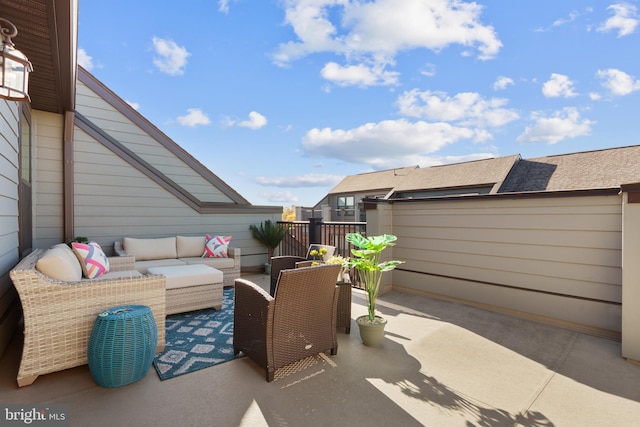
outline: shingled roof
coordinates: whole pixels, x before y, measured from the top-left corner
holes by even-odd
[[[331,190],[329,194],[366,192],[388,192],[404,180],[412,173],[420,167],[417,166],[407,167],[387,170],[353,175],[346,177]]]
[[[423,168],[416,166],[355,175],[345,177],[329,194],[383,192],[389,195],[394,194],[430,191],[492,186],[491,193],[504,193],[542,191],[561,191],[603,189],[617,189],[623,184],[640,183],[640,145],[526,159],[522,159],[519,154],[509,156]]]
[[[543,157],[520,160],[508,176],[499,192],[551,191],[618,188],[624,184],[640,182],[640,146],[623,147]]]
[[[495,186],[491,192],[495,193],[520,157],[518,154],[504,157],[494,158],[455,164],[451,164],[419,169],[408,175],[394,188],[394,192],[406,192],[422,190],[477,186]]]

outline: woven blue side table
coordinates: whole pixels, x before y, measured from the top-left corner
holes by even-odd
[[[124,305],[111,308],[100,313],[95,321],[89,341],[88,348],[88,362],[91,373],[97,384],[108,388],[126,385],[137,381],[146,375],[154,359],[158,338],[156,323],[150,308],[142,305]]]

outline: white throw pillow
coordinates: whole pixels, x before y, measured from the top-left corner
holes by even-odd
[[[205,236],[177,236],[177,257],[180,258],[199,257],[203,254],[205,245]]]
[[[82,280],[82,270],[79,262],[72,250],[66,244],[60,244],[49,249],[40,257],[36,263],[36,269],[41,273],[55,280],[73,282]]]
[[[125,237],[123,241],[123,247],[126,253],[135,257],[136,261],[163,259],[173,259],[177,258],[176,241],[176,237],[145,239],[131,238]]]
[[[108,258],[104,253],[100,245],[95,242],[84,243],[72,242],[73,251],[81,263],[81,266],[84,277],[91,279],[98,277],[109,272],[110,267]]]

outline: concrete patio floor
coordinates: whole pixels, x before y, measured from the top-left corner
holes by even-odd
[[[70,426],[388,426],[640,426],[640,366],[623,360],[619,342],[613,341],[465,305],[398,292],[389,292],[379,298],[378,309],[388,320],[386,336],[381,348],[369,348],[362,345],[354,320],[350,335],[338,332],[339,350],[336,356],[318,357],[303,369],[285,373],[270,384],[265,381],[264,371],[246,357],[165,381],[160,381],[153,367],[144,379],[127,386],[109,389],[96,386],[86,366],[42,376],[31,386],[18,388],[16,382],[22,340],[18,333],[0,361],[0,404],[69,404]],[[364,294],[354,289],[352,319],[366,312]],[[268,288],[268,278],[263,275],[245,277]]]

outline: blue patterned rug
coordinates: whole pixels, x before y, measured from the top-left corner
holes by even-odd
[[[209,309],[168,316],[166,320],[166,343],[164,352],[155,356],[153,364],[161,380],[165,380],[202,369],[234,359],[233,344],[233,323],[234,289],[228,288],[223,290],[223,301],[221,310]]]

